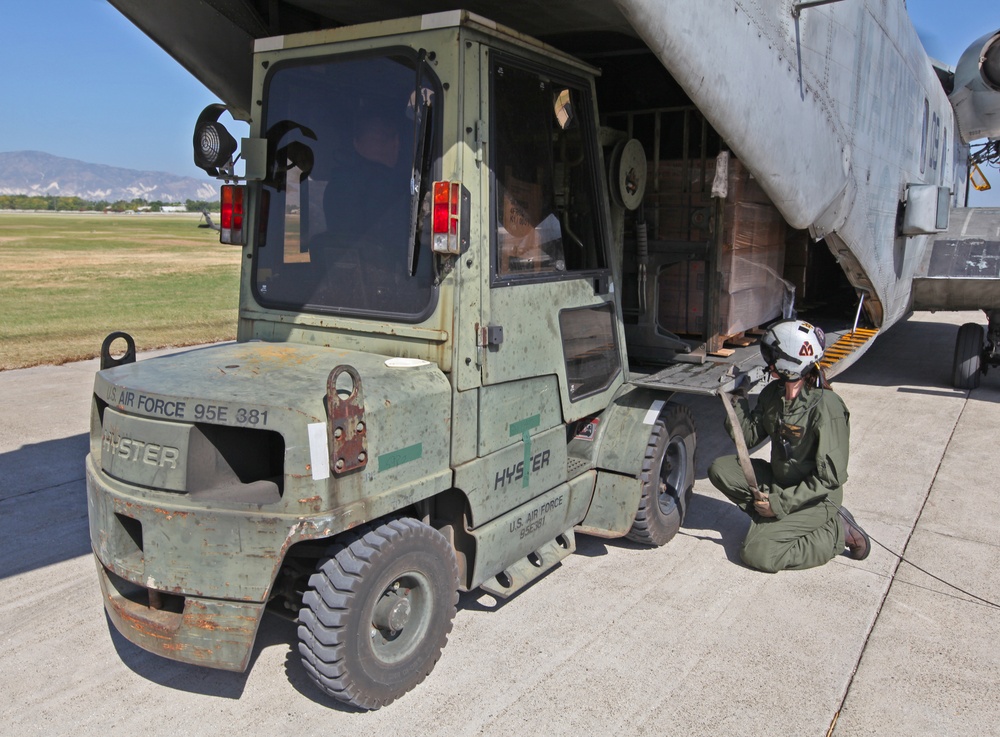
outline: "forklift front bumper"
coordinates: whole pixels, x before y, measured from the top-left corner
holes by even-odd
[[[292,517],[246,509],[230,510],[187,504],[183,495],[134,487],[111,478],[95,466],[93,456],[86,457],[89,527],[106,611],[119,632],[137,646],[173,660],[241,672],[246,669],[274,576],[287,546],[295,540],[296,521]]]
[[[218,600],[160,593],[127,581],[107,569],[95,554],[100,584],[106,612],[117,630],[128,640],[143,649],[166,658],[192,664],[239,672],[245,671],[249,663],[256,634],[264,609],[264,603]]]

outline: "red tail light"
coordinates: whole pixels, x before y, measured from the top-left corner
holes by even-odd
[[[227,244],[237,244],[241,245],[245,243],[243,222],[244,214],[244,203],[245,187],[237,185],[222,185],[221,192],[220,242]]]
[[[463,231],[461,219],[462,188],[460,182],[434,181],[432,192],[433,199],[432,228],[433,234],[432,247],[435,252],[442,253],[458,254],[462,252],[462,239]]]

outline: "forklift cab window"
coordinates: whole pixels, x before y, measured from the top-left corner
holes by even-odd
[[[590,142],[594,140],[589,93],[587,87],[516,65],[502,56],[494,58],[491,87],[493,174],[494,245],[493,284],[505,284],[520,280],[562,278],[607,267],[596,191],[597,156]]]
[[[441,100],[434,72],[409,49],[396,49],[375,54],[321,58],[273,65],[266,83],[263,129],[268,147],[268,171],[260,199],[261,221],[255,246],[253,281],[255,299],[264,306],[307,312],[332,312],[416,322],[426,317],[435,306],[434,270],[428,221],[419,202],[426,198],[440,150],[440,130],[433,102]],[[424,177],[418,194],[411,191],[411,179],[417,166]],[[420,134],[424,145],[414,146]]]

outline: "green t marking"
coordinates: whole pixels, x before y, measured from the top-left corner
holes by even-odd
[[[531,442],[530,431],[540,426],[540,414],[537,414],[521,420],[510,425],[510,437],[521,435],[524,445],[523,473],[522,488],[528,488],[530,480]]]

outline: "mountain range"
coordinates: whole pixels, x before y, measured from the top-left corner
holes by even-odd
[[[218,186],[213,180],[181,176],[164,172],[134,170],[64,158],[37,151],[17,151],[13,152],[0,152],[0,195],[19,195],[77,197],[90,201],[129,201],[140,199],[150,202],[184,202],[188,200],[212,201],[219,198]]]

